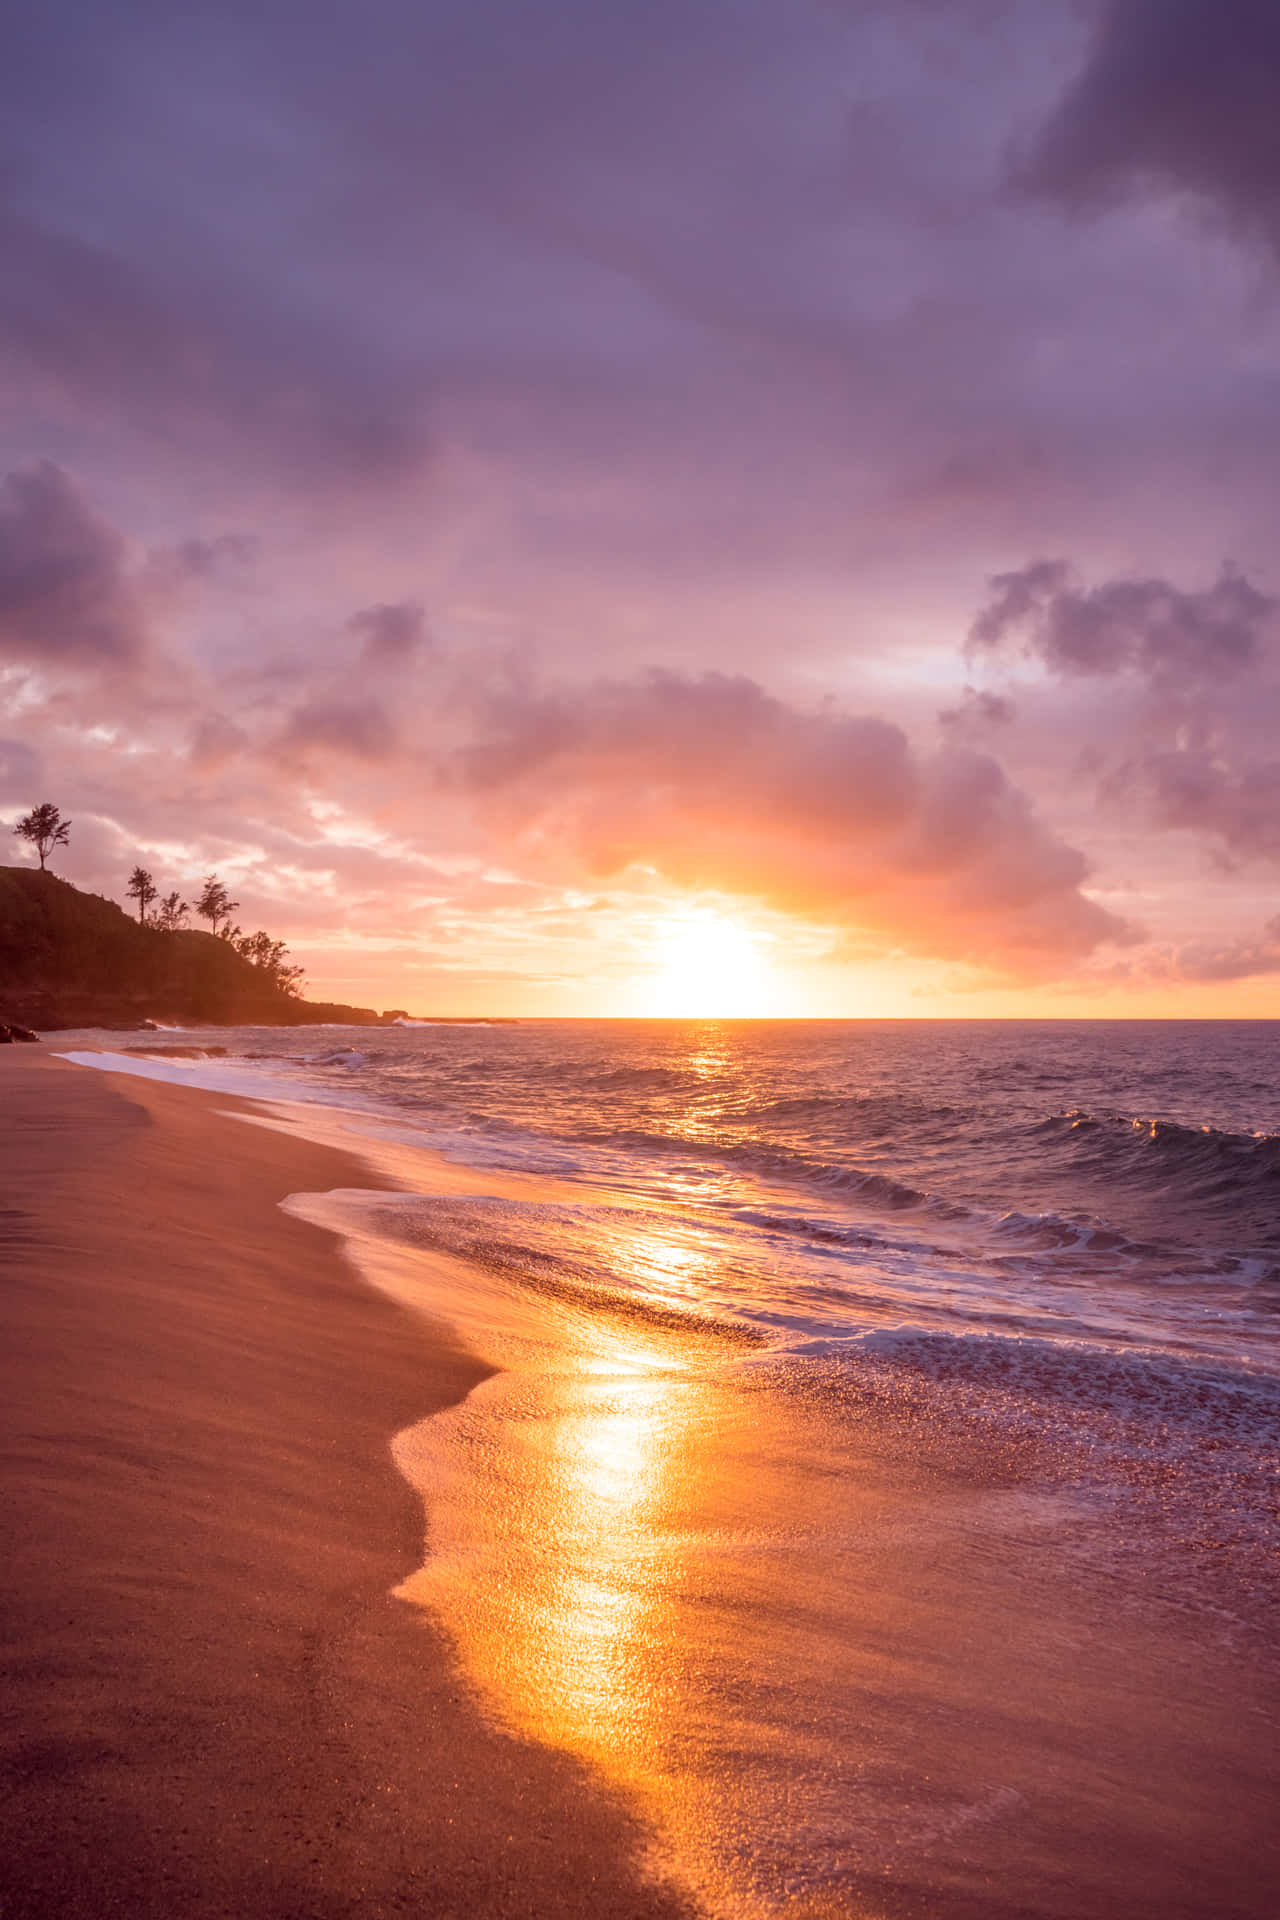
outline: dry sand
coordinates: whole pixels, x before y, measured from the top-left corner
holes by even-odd
[[[422,1509],[388,1453],[394,1431],[461,1398],[485,1371],[467,1352],[359,1280],[329,1234],[279,1211],[285,1193],[374,1184],[364,1167],[338,1153],[218,1117],[232,1099],[84,1071],[23,1047],[0,1052],[0,1258],[5,1308],[0,1364],[6,1490],[0,1613],[5,1668],[0,1775],[0,1915],[32,1917],[203,1915],[324,1920],[346,1914],[675,1916],[683,1906],[644,1877],[638,1826],[574,1760],[497,1732],[483,1721],[426,1617],[389,1593],[421,1561]]]

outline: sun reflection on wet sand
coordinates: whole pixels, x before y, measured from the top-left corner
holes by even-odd
[[[431,1556],[400,1592],[439,1611],[459,1634],[468,1668],[484,1689],[502,1701],[504,1718],[532,1737],[570,1748],[634,1785],[655,1759],[663,1669],[652,1657],[674,1549],[661,1524],[698,1395],[697,1382],[669,1342],[620,1337],[610,1343],[601,1329],[563,1372],[495,1376],[455,1412],[401,1437],[398,1453],[405,1471],[432,1490]],[[490,1487],[480,1513],[473,1499],[477,1473]]]
[[[1071,1497],[1032,1492],[950,1430],[783,1392],[713,1336],[524,1287],[500,1271],[361,1232],[358,1217],[323,1199],[297,1210],[345,1232],[367,1276],[402,1300],[447,1319],[496,1370],[461,1404],[399,1435],[395,1457],[423,1496],[429,1527],[425,1563],[398,1591],[443,1623],[481,1703],[516,1734],[574,1752],[631,1797],[656,1833],[655,1863],[721,1920],[872,1920],[905,1912],[976,1912],[994,1885],[1010,1907],[1065,1919],[1104,1909],[1118,1919],[1174,1910],[1189,1876],[1233,1890],[1233,1795],[1259,1792],[1249,1745],[1249,1672],[1192,1621],[1142,1612],[1149,1596],[1125,1594],[1104,1562],[1075,1557],[1063,1578],[1063,1541],[1094,1523]],[[666,1232],[604,1249],[668,1303],[695,1289],[699,1243]]]

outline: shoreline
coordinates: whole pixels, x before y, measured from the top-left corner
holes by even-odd
[[[852,1378],[844,1409],[795,1375],[787,1391],[702,1336],[519,1281],[497,1245],[459,1256],[413,1225],[419,1203],[469,1207],[495,1191],[553,1205],[554,1180],[478,1169],[352,1130],[325,1111],[12,1053],[0,1057],[0,1109],[8,1126],[8,1269],[24,1273],[2,1353],[11,1480],[26,1502],[4,1578],[11,1667],[6,1826],[23,1837],[0,1868],[4,1920],[122,1911],[323,1920],[408,1911],[465,1916],[847,1920],[1269,1919],[1280,1882],[1265,1731],[1278,1679],[1139,1556],[1123,1566],[1106,1538],[1110,1521],[1053,1471],[1053,1442],[1031,1430],[1003,1452],[926,1390],[885,1400]]]
[[[5,1319],[0,1375],[8,1500],[0,1614],[6,1650],[0,1908],[8,1920],[96,1920],[102,1913],[335,1919],[348,1914],[596,1915],[674,1920],[688,1909],[644,1874],[644,1834],[627,1810],[570,1758],[502,1734],[478,1711],[441,1634],[390,1591],[422,1562],[421,1504],[390,1458],[394,1433],[461,1398],[489,1371],[451,1337],[377,1293],[345,1261],[334,1235],[290,1217],[277,1204],[291,1192],[381,1184],[355,1157],[221,1118],[254,1103],[148,1081],[124,1081],[19,1048],[0,1054]]]
[[[1231,1548],[1196,1511],[1196,1481],[1139,1463],[1136,1482],[1078,1471],[1091,1443],[1002,1404],[994,1427],[936,1385],[899,1374],[844,1375],[838,1394],[801,1362],[785,1382],[723,1333],[515,1272],[500,1238],[461,1257],[431,1229],[430,1216],[497,1190],[536,1206],[563,1198],[551,1179],[481,1170],[369,1139],[370,1161],[402,1192],[298,1197],[290,1208],[345,1235],[351,1256],[391,1296],[445,1316],[495,1369],[464,1402],[401,1433],[395,1454],[429,1507],[429,1554],[401,1591],[445,1624],[465,1669],[503,1725],[582,1756],[650,1819],[658,1852],[707,1913],[729,1920],[1005,1920],[1009,1916],[1270,1920],[1280,1879],[1265,1726],[1280,1693],[1263,1592],[1244,1615],[1225,1611]],[[325,1128],[309,1106],[258,1124]]]

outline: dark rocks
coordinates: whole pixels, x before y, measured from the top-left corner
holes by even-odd
[[[38,1043],[40,1035],[24,1026],[0,1022],[0,1044],[20,1043]]]

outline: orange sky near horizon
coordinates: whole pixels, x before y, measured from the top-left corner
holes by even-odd
[[[762,921],[746,907],[737,917],[725,907],[689,904],[657,920],[639,919],[633,939],[585,936],[579,945],[566,933],[552,949],[537,950],[544,971],[521,971],[518,956],[504,951],[486,968],[479,934],[466,965],[447,969],[429,959],[396,957],[383,967],[371,949],[296,949],[308,964],[307,995],[431,1016],[729,1019],[1267,1019],[1280,1016],[1280,993],[1267,978],[1220,983],[1072,981],[1038,985],[978,984],[978,975],[901,954],[877,963],[841,960],[829,931]]]

